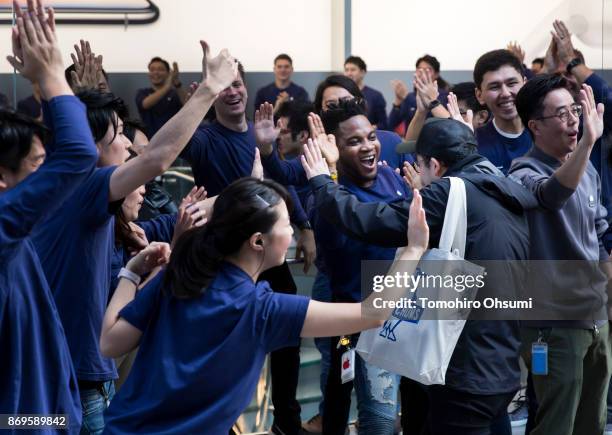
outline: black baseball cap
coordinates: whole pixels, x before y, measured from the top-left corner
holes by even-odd
[[[424,124],[417,139],[399,143],[396,148],[396,153],[414,153],[432,157],[444,161],[454,161],[457,153],[465,147],[477,147],[477,141],[471,129],[463,123],[451,118],[429,118]]]

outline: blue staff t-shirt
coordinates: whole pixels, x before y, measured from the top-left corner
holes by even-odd
[[[378,129],[383,130],[387,128],[387,123],[386,102],[381,92],[367,86],[365,86],[361,91],[367,103],[367,117],[372,124],[377,126]]]
[[[118,315],[143,332],[137,357],[127,380],[115,397],[105,415],[106,434],[141,433],[205,433],[211,435],[227,435],[231,427],[252,399],[264,361],[266,353],[285,347],[298,345],[309,302],[307,297],[273,293],[266,281],[254,283],[248,274],[233,264],[223,263],[215,279],[200,296],[190,299],[177,299],[162,289],[163,272],[153,279]]]
[[[311,201],[309,210],[317,242],[318,253],[323,259],[325,271],[329,277],[334,301],[343,302],[358,302],[362,300],[361,283],[361,260],[394,260],[396,248],[387,248],[362,242],[347,236],[322,217]],[[374,183],[367,188],[357,186],[345,177],[339,177],[339,183],[345,186],[362,203],[381,202],[389,203],[402,200],[411,200],[412,193],[406,182],[389,167],[380,166]]]
[[[91,175],[81,183],[78,190],[65,202],[59,211],[38,227],[32,238],[51,289],[62,321],[78,380],[91,381],[106,381],[116,378],[117,374],[113,360],[102,356],[99,347],[99,340],[103,318],[107,305],[110,283],[111,258],[114,244],[114,216],[109,199],[109,188],[111,176],[116,166],[95,169]]]
[[[477,129],[475,133],[478,145],[478,150],[479,154],[485,157],[495,165],[507,176],[512,161],[516,158],[524,156],[531,148],[533,143],[530,135],[526,127],[521,134],[512,134],[503,132],[495,125],[494,118],[485,125]]]
[[[182,103],[178,94],[174,89],[169,90],[156,104],[149,109],[144,109],[142,103],[145,98],[155,92],[153,88],[143,88],[138,90],[135,100],[141,119],[145,125],[147,130],[146,132],[149,139],[152,138],[157,131],[182,108]]]
[[[75,96],[57,96],[43,103],[49,116],[48,124],[54,135],[53,151],[40,168],[9,190],[0,194],[0,414],[66,414],[69,424],[67,434],[78,434],[81,426],[82,414],[77,382],[63,328],[38,256],[29,237],[32,230],[49,214],[53,214],[90,174],[97,160],[97,152],[87,122],[85,107]]]
[[[259,89],[256,94],[254,105],[255,110],[259,109],[260,105],[266,102],[274,105],[278,96],[282,92],[287,92],[292,99],[296,100],[305,101],[309,101],[309,96],[306,90],[302,87],[292,82],[291,81],[287,88],[283,89],[277,88],[274,82]]]

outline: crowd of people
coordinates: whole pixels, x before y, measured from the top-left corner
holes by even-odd
[[[353,388],[356,392],[359,434],[510,435],[513,426],[524,423],[526,435],[597,435],[612,427],[612,399],[609,388],[612,366],[608,296],[611,267],[612,156],[607,143],[612,127],[611,92],[605,80],[587,66],[563,21],[554,21],[547,53],[527,67],[524,53],[516,42],[481,55],[473,68],[473,82],[450,84],[441,77],[440,62],[430,54],[418,58],[411,90],[399,79],[391,82],[395,98],[389,113],[382,93],[364,84],[368,66],[358,55],[346,58],[343,74],[332,74],[319,84],[312,100],[305,89],[292,81],[293,61],[286,53],[274,58],[274,81],[256,92],[254,119],[247,119],[248,96],[243,65],[224,48],[215,58],[202,40],[202,81],[182,84],[178,66],[156,56],[148,64],[150,87],[137,90],[137,117],[113,91],[102,58],[85,39],[75,44],[70,67],[62,63],[53,11],[38,0],[28,0],[26,10],[17,5],[9,63],[32,84],[33,94],[0,114],[0,415],[66,415],[65,427],[28,427],[39,434],[60,430],[75,434],[164,433],[228,434],[252,399],[266,357],[269,353],[274,413],[270,434],[346,433]],[[427,249],[439,247],[451,189],[450,176],[464,180],[467,202],[465,259],[478,264],[496,264],[479,295],[526,292],[543,300],[558,316],[494,319],[470,315],[453,350],[444,385],[425,385],[356,357],[353,377],[346,379],[342,355],[356,346],[361,331],[381,327],[394,310],[387,308],[365,315],[361,308],[375,296],[363,291],[362,261],[381,260],[412,273]],[[297,396],[301,337],[314,337],[321,359],[319,412],[303,421]],[[173,198],[157,180],[179,157],[191,165],[195,187],[183,198]],[[300,296],[285,257],[297,229],[296,257],[302,260],[304,273],[317,266],[311,297]],[[387,299],[401,299],[406,289],[390,288]],[[513,265],[540,263],[535,274]],[[595,265],[588,275],[572,262]],[[525,386],[520,372],[529,372]]]

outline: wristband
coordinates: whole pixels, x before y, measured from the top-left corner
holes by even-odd
[[[118,278],[124,278],[132,282],[135,286],[139,285],[141,281],[141,277],[137,274],[131,271],[124,267],[123,267],[118,274]]]
[[[430,111],[434,109],[440,105],[441,103],[438,99],[434,99],[428,106],[428,110]]]
[[[299,224],[296,226],[301,230],[299,231],[308,230],[312,230],[312,228],[311,224],[307,219],[306,221]]]
[[[335,170],[334,172],[331,172],[330,175],[331,178],[335,183],[338,179],[338,174]]]
[[[571,74],[571,70],[575,67],[583,63],[581,59],[577,57],[576,57],[569,62],[566,67],[566,71],[570,74]]]

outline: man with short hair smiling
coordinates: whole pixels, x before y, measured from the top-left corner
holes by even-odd
[[[475,93],[480,104],[485,105],[492,112],[492,119],[484,126],[476,130],[479,153],[487,158],[506,174],[509,169],[513,159],[524,155],[532,146],[531,138],[528,132],[524,127],[516,110],[515,101],[517,94],[525,82],[521,63],[515,55],[507,50],[501,49],[485,53],[477,61],[474,70]]]
[[[365,85],[364,80],[367,70],[367,66],[364,60],[358,56],[350,56],[345,60],[344,67],[344,75],[352,79],[357,85],[361,91],[367,103],[367,116],[370,122],[377,128],[384,131],[387,127],[386,102],[381,92]]]
[[[243,66],[238,61],[238,70],[231,84],[220,92],[214,104],[216,120],[209,124],[199,126],[181,155],[192,167],[196,186],[205,186],[209,196],[216,196],[226,187],[239,178],[251,176],[257,150],[257,138],[262,135],[273,135],[275,140],[278,133],[272,121],[263,125],[259,122],[252,123],[247,121],[246,112],[248,93],[244,78],[245,74]],[[272,399],[274,407],[274,419],[271,431],[277,434],[297,435],[301,429],[300,406],[296,399],[300,360],[299,353],[299,345],[273,351],[271,355]],[[297,290],[286,261],[280,266],[270,269],[260,276],[260,280],[267,280],[275,291],[294,294]],[[305,213],[294,190],[290,185],[289,190],[294,202],[294,209],[291,215],[291,220],[301,231],[298,245],[314,249],[314,237]]]
[[[170,68],[170,64],[165,60],[159,57],[153,57],[149,63],[148,68],[151,87],[139,89],[135,98],[137,107],[141,118],[147,127],[146,133],[148,137],[153,137],[156,132],[171,118],[180,110],[186,100],[186,93],[179,78],[178,64],[174,61],[172,71]]]
[[[367,118],[363,100],[343,99],[323,112],[321,116],[326,131],[334,135],[339,154],[337,165],[339,174],[338,183],[364,202],[381,202],[390,203],[400,200],[412,200],[412,193],[409,187],[391,167],[378,165],[381,147],[375,129]],[[392,434],[395,422],[399,376],[365,362],[357,354],[356,359],[356,373],[354,382],[342,383],[340,369],[342,353],[346,350],[344,346],[337,348],[339,337],[331,338],[331,357],[326,389],[323,415],[323,433],[335,434],[344,433],[348,420],[350,405],[350,396],[354,384],[357,394],[359,417],[359,430],[363,433]],[[318,207],[312,207],[311,214],[316,239],[323,258],[324,268],[329,277],[333,302],[358,302],[362,300],[360,272],[362,260],[392,260],[395,256],[396,249],[366,243],[344,235],[322,216]],[[351,336],[351,347],[356,345],[359,333]]]
[[[537,276],[530,280],[530,290],[538,291],[541,296],[533,295],[536,302],[545,303],[550,320],[524,321],[521,325],[521,353],[531,371],[538,404],[535,426],[530,435],[554,434],[559,435],[603,433],[606,420],[606,396],[612,362],[606,305],[606,287],[610,274],[591,273],[585,278],[579,269],[609,259],[600,238],[607,228],[606,213],[600,198],[601,185],[598,174],[589,159],[595,143],[603,131],[603,103],[596,106],[592,88],[582,85],[579,105],[572,97],[567,79],[557,75],[541,75],[530,80],[516,96],[516,105],[523,124],[528,126],[535,144],[528,154],[514,161],[509,174],[534,193],[541,208],[528,211],[531,238],[530,260],[550,260],[539,264]],[[540,371],[532,365],[532,344],[538,342],[547,345],[547,369]],[[579,122],[582,114],[583,136],[578,142]],[[562,260],[575,260],[573,267],[567,267],[566,262],[554,263]],[[554,294],[555,298],[545,299],[540,288],[547,294]]]
[[[289,55],[282,53],[277,56],[274,60],[274,82],[258,90],[255,99],[255,110],[259,109],[261,105],[266,102],[273,104],[275,114],[283,102],[294,99],[299,100],[308,101],[309,97],[307,91],[302,87],[292,82],[291,79],[293,72],[293,62]]]

